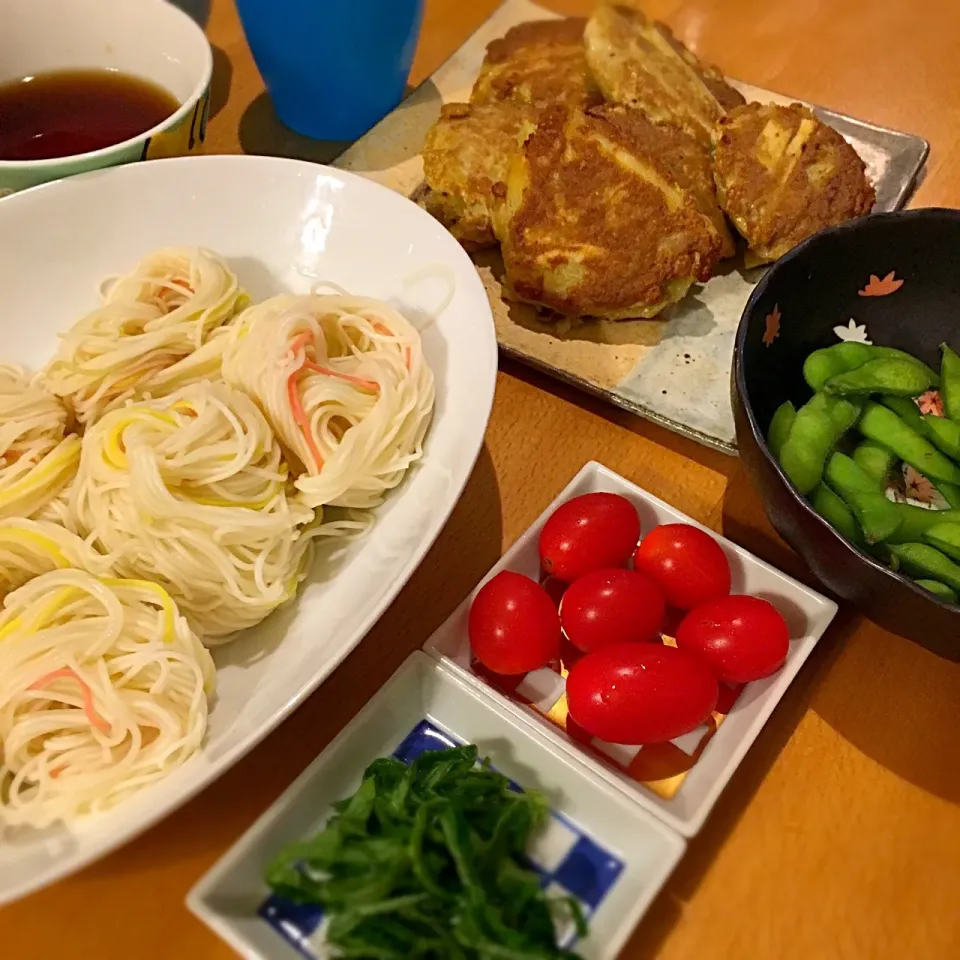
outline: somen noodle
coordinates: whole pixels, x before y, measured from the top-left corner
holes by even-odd
[[[169,248],[148,256],[129,274],[116,280],[106,291],[103,304],[76,323],[62,338],[59,350],[44,372],[47,388],[70,403],[82,424],[88,424],[132,398],[161,396],[190,383],[218,376],[223,343],[216,333],[249,301],[233,272],[219,255],[201,249]]]
[[[190,385],[164,399],[139,403],[108,413],[86,432],[72,503],[80,528],[104,553],[117,553],[114,567],[118,575],[153,580],[167,589],[204,642],[215,642],[253,625],[294,594],[306,568],[312,532],[299,529],[313,520],[315,511],[287,497],[288,470],[273,432],[251,398],[221,382]]]
[[[385,493],[400,482],[409,466],[422,456],[422,444],[434,407],[434,378],[424,359],[419,333],[400,313],[381,301],[352,296],[311,294],[303,296],[279,295],[246,310],[233,327],[223,363],[223,377],[255,398],[291,455],[299,474],[294,481],[303,502],[310,506],[330,505],[366,509],[381,504]]]
[[[39,827],[110,807],[133,792],[162,777],[189,758],[201,745],[207,724],[207,696],[214,691],[214,663],[164,590],[155,584],[134,580],[102,579],[80,570],[59,570],[41,575],[8,596],[0,620],[0,824]]]
[[[56,523],[26,519],[0,519],[0,601],[8,593],[35,577],[56,569],[79,568],[100,576],[110,573],[111,559],[98,553],[86,542]]]
[[[79,437],[68,433],[69,413],[60,400],[31,380],[21,368],[11,365],[0,365],[0,517],[30,517],[39,511],[60,492],[74,476],[79,461],[81,443]]]

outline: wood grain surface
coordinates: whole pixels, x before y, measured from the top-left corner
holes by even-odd
[[[628,960],[844,960],[960,958],[960,670],[844,609],[728,786],[714,813],[621,955]],[[461,502],[424,563],[374,630],[313,697],[255,751],[194,801],[136,841],[92,867],[0,912],[0,957],[33,960],[75,957],[85,960],[227,960],[232,952],[186,911],[183,898],[191,885],[284,789],[411,652],[418,647],[587,459],[596,459],[808,583],[811,575],[772,531],[736,460],[714,453],[504,361],[485,445]],[[668,21],[685,42],[733,76],[885,125],[921,134],[932,143],[931,161],[912,205],[960,206],[960,5],[954,0],[839,0],[811,3],[800,0],[647,0],[647,12]],[[216,55],[214,106],[206,151],[267,153],[328,160],[342,147],[303,140],[278,124],[249,53],[231,0],[213,0],[205,20]],[[494,7],[497,0],[429,0],[411,82],[421,81],[454,51]],[[561,13],[587,13],[591,0],[546,1]]]

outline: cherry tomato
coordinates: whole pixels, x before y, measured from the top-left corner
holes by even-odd
[[[670,606],[688,610],[707,602],[729,594],[731,587],[731,572],[726,556],[717,541],[704,531],[691,525],[679,523],[658,525],[646,535],[638,547],[634,559],[634,567],[657,581],[663,589]]]
[[[676,640],[678,647],[698,656],[708,664],[720,680],[730,683],[744,683],[763,678],[775,672],[784,664],[789,648],[789,630],[783,617],[772,604],[765,600],[750,596],[732,595],[705,604],[688,613],[677,629]]]
[[[718,698],[718,683],[710,669],[697,657],[685,651],[660,644],[625,643],[607,646],[586,655],[571,668],[566,683],[568,710],[575,722],[595,737],[610,743],[639,745],[672,740],[698,727],[710,716]]]
[[[468,619],[468,629],[472,651],[477,660],[494,673],[506,675],[521,675],[541,667],[559,656],[561,633],[559,616],[553,601],[541,586],[526,576],[510,571],[502,571],[480,589],[471,606]]]
[[[612,643],[649,641],[659,637],[659,631],[664,620],[666,608],[663,592],[657,584],[644,574],[624,569],[613,568],[593,571],[575,580],[564,593],[560,608],[561,625],[569,641],[580,650],[587,652]]]
[[[631,502],[619,495],[599,492],[579,496],[561,505],[548,519],[539,537],[539,551],[542,566],[549,575],[567,583],[593,570],[624,566],[635,549],[640,535],[640,524],[638,515]]]

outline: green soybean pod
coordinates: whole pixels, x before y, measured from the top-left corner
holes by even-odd
[[[957,603],[958,596],[956,591],[945,584],[937,580],[923,579],[916,579],[915,583],[935,596],[939,599],[949,603]]]
[[[870,440],[863,440],[854,449],[851,455],[853,460],[870,478],[874,480],[878,490],[883,491],[898,459],[894,453],[882,445]]]
[[[922,414],[913,400],[892,396],[881,396],[880,402],[898,415],[910,427],[932,442],[942,452],[956,460],[960,457],[960,422],[956,422],[945,417],[939,417],[932,414]]]
[[[925,542],[939,550],[955,561],[960,561],[960,524],[956,523],[941,523],[931,526],[922,536]]]
[[[914,360],[891,357],[881,357],[866,362],[854,369],[831,377],[824,385],[824,389],[828,394],[843,396],[863,396],[877,393],[902,397],[917,397],[929,390],[936,380],[935,373]]]
[[[920,433],[925,433],[926,428],[923,421],[923,417],[918,406],[912,399],[892,396],[880,396],[878,401],[894,412],[913,429]]]
[[[871,350],[869,345],[853,341],[844,341],[831,346],[814,351],[806,358],[803,369],[804,378],[814,392],[819,392],[830,378],[854,369],[872,359],[876,356]]]
[[[940,481],[960,485],[960,466],[956,465],[889,408],[869,401],[865,406],[857,427],[864,436],[882,444],[894,452],[897,456],[934,482]]]
[[[939,550],[927,544],[919,543],[904,543],[890,546],[891,553],[899,560],[899,568],[915,578],[936,580],[945,584],[955,591],[960,590],[960,567]]]
[[[928,372],[934,383],[938,382],[937,374],[918,359],[903,351],[893,348],[862,343],[855,341],[843,341],[828,347],[817,350],[809,354],[804,364],[803,373],[809,386],[816,392],[821,391],[828,379],[853,370],[866,363],[881,358],[892,358],[909,361],[923,368]]]
[[[960,487],[947,483],[941,482],[935,485],[938,491],[951,508],[955,508],[960,507]]]
[[[941,373],[942,380],[941,387],[941,395],[947,417],[954,421],[960,422],[960,356],[945,342],[941,347],[942,354]]]
[[[924,426],[924,434],[935,446],[952,459],[956,461],[960,460],[960,422],[930,414],[921,416]]]
[[[864,543],[863,534],[853,514],[844,501],[825,483],[821,483],[814,492],[811,502],[816,512],[847,540],[858,546]]]
[[[857,422],[861,406],[843,398],[832,398],[819,392],[798,411],[787,437],[781,449],[779,460],[783,470],[802,494],[809,495],[821,481],[826,460],[839,438]]]
[[[928,529],[940,523],[960,523],[960,509],[949,509],[939,511],[904,503],[894,504],[900,517],[900,524],[895,532],[888,540],[892,543],[920,542]]]
[[[895,504],[879,490],[874,480],[857,465],[854,460],[844,454],[833,453],[827,461],[824,473],[825,482],[848,505],[861,529],[867,545],[890,539],[900,525],[901,519]]]
[[[783,403],[775,412],[771,420],[768,432],[768,445],[774,456],[778,458],[798,412],[790,400]]]

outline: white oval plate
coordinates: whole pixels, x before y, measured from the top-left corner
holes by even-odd
[[[359,176],[310,163],[262,157],[214,156],[156,161],[95,172],[38,187],[0,201],[0,360],[40,368],[53,353],[57,335],[98,302],[98,286],[103,277],[130,269],[141,256],[166,245],[199,245],[224,254],[255,301],[282,291],[306,292],[316,280],[329,280],[353,292],[387,300],[422,327],[425,352],[437,380],[436,411],[421,461],[379,511],[375,528],[331,569],[316,568],[296,600],[216,653],[219,687],[204,750],[180,770],[109,812],[83,820],[74,827],[10,832],[0,839],[0,903],[10,901],[70,873],[132,838],[197,793],[246,753],[311,693],[358,643],[403,586],[437,536],[460,495],[480,449],[493,398],[498,355],[490,306],[471,260],[441,226],[412,202]],[[453,280],[453,298],[435,321],[430,322]]]

